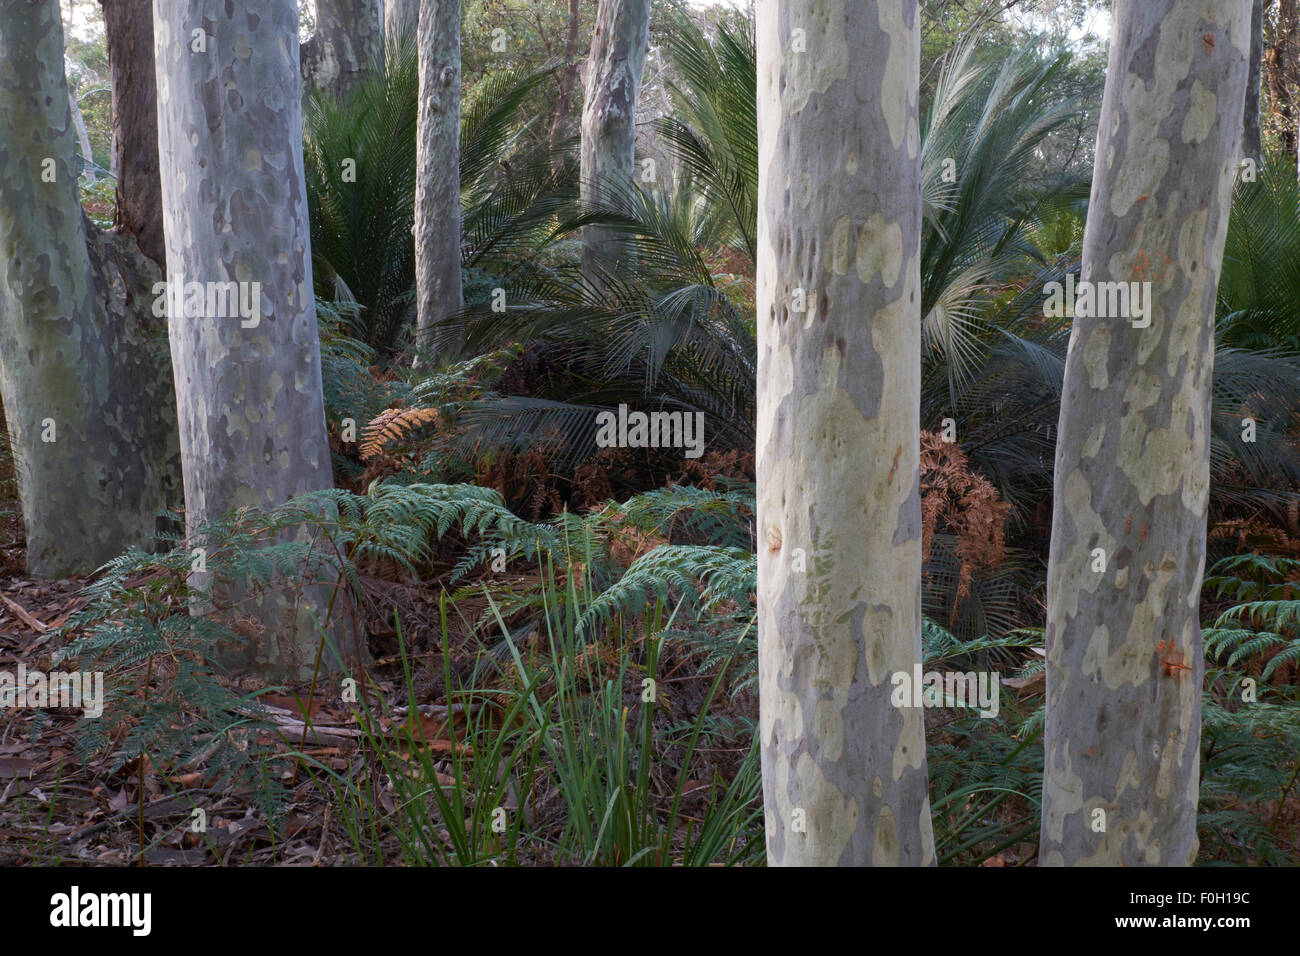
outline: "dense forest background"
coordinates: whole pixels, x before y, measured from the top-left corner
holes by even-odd
[[[233,498],[201,517],[181,499],[177,451],[156,524],[106,557],[34,567],[19,486],[24,445],[16,436],[0,453],[0,666],[103,671],[106,709],[98,721],[61,709],[0,712],[0,861],[30,863],[761,864],[766,859],[758,713],[756,461],[759,223],[758,50],[753,3],[650,3],[642,71],[632,99],[635,159],[625,183],[593,191],[582,178],[597,10],[596,0],[461,0],[456,135],[450,195],[461,229],[422,225],[417,210],[439,198],[421,93],[425,40],[408,20],[387,23],[375,59],[327,77],[303,52],[302,168],[329,484],[271,501]],[[1001,710],[992,720],[961,706],[924,711],[929,804],[939,865],[1034,865],[1043,803],[1046,585],[1053,516],[1053,470],[1072,317],[1044,315],[1044,287],[1080,273],[1112,21],[1108,5],[1082,0],[923,0],[919,5],[922,667],[1001,674]],[[1257,143],[1243,139],[1215,304],[1205,576],[1198,607],[1203,645],[1197,863],[1293,864],[1300,860],[1300,191],[1300,22],[1294,0],[1260,2]],[[62,0],[63,55],[79,202],[95,235],[133,236],[143,257],[106,284],[124,309],[171,265],[171,188],[139,193],[139,134],[117,118],[105,10],[93,0]],[[674,447],[602,447],[599,414],[624,407],[704,416],[704,444],[697,458]],[[270,595],[311,595],[309,638],[287,637],[304,619],[274,619]],[[298,40],[308,52],[325,37],[314,3],[299,3]],[[438,240],[455,276],[421,280],[426,246]],[[131,346],[168,363],[166,321]],[[195,403],[176,386],[181,419]]]

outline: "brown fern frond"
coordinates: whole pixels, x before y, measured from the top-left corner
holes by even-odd
[[[997,489],[986,479],[972,470],[965,455],[956,444],[946,441],[939,434],[922,431],[920,438],[920,485],[922,504],[922,560],[928,559],[933,534],[941,524],[958,537],[956,552],[961,564],[953,611],[970,593],[970,586],[975,571],[995,565],[1004,559],[1005,547],[1005,519],[1010,506],[999,501]]]
[[[440,417],[438,410],[431,408],[389,408],[382,412],[366,425],[358,451],[363,461],[368,461],[375,457],[390,443],[399,440],[416,429],[438,421]]]

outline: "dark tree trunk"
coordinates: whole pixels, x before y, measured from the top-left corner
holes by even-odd
[[[115,226],[135,238],[142,252],[162,269],[165,261],[161,191],[157,145],[156,82],[154,67],[152,0],[102,0],[112,88],[113,140],[114,160],[117,173]]]
[[[1252,0],[1251,41],[1241,145],[1241,157],[1260,161],[1262,149],[1260,117],[1260,94],[1263,48],[1263,0]]]
[[[566,33],[564,51],[565,66],[559,77],[559,93],[549,136],[549,145],[553,168],[557,170],[564,164],[558,154],[566,132],[571,124],[572,98],[578,76],[579,66],[576,60],[579,50],[579,38],[581,23],[580,0],[569,0],[569,16]]]

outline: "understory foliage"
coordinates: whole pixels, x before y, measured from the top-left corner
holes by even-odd
[[[87,592],[93,600],[66,623],[63,658],[96,665],[108,673],[105,717],[80,738],[86,751],[112,751],[116,768],[144,759],[171,778],[198,764],[213,779],[256,790],[268,815],[276,808],[286,754],[265,744],[270,726],[254,694],[232,691],[213,660],[214,648],[270,640],[223,595],[322,581],[360,598],[367,578],[397,566],[420,580],[442,579],[443,642],[459,606],[478,596],[488,611],[472,624],[477,662],[468,680],[446,674],[447,704],[462,716],[441,729],[455,741],[449,784],[446,765],[378,692],[365,695],[356,712],[371,754],[363,780],[308,760],[314,778],[341,810],[356,859],[374,862],[389,852],[419,863],[518,862],[520,839],[552,839],[557,860],[587,863],[760,862],[761,804],[753,736],[756,565],[752,541],[753,488],[669,487],[537,523],[515,515],[494,490],[472,485],[376,482],[363,495],[338,488],[304,495],[271,512],[245,511],[203,530],[208,578],[193,578],[194,552],[175,538],[159,553],[130,552],[108,565]],[[1222,560],[1206,579],[1207,592],[1232,602],[1205,631],[1207,662],[1202,814],[1207,859],[1282,859],[1277,815],[1300,770],[1300,731],[1293,679],[1300,652],[1299,560],[1246,556]],[[926,711],[937,844],[941,863],[998,862],[1009,848],[1036,841],[1041,780],[1041,628],[964,639],[927,617],[923,630],[926,669],[997,671],[1004,679],[999,716],[988,720],[965,708]],[[957,451],[931,441],[932,474],[945,493],[941,514],[961,529],[963,500],[975,488]],[[704,680],[708,692],[684,710],[661,679],[667,660]],[[702,748],[733,753],[731,765],[696,766]],[[702,787],[712,796],[682,820],[682,805]],[[506,833],[492,825],[499,806],[513,808]],[[993,508],[989,495],[976,491],[972,508]],[[1253,681],[1255,700],[1242,703],[1244,681]],[[648,783],[665,775],[671,797]]]

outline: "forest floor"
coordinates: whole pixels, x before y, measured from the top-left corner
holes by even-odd
[[[340,703],[337,679],[316,689],[309,729],[302,718],[313,687],[305,681],[270,687],[261,679],[236,675],[222,681],[237,693],[260,693],[264,722],[255,742],[285,756],[269,763],[279,776],[275,832],[267,824],[265,794],[256,787],[213,783],[217,769],[201,761],[161,766],[115,755],[131,728],[128,720],[109,728],[112,745],[86,754],[81,747],[86,719],[79,709],[0,708],[0,865],[333,865],[410,862],[398,835],[381,833],[359,854],[348,831],[358,820],[339,820],[335,793],[305,772],[290,754],[302,753],[368,791],[393,822],[402,827],[402,788],[393,788],[389,773],[394,758],[420,766],[412,747],[423,747],[440,785],[454,786],[456,756],[473,758],[472,749],[457,741],[464,733],[456,691],[446,693],[447,674],[457,689],[472,684],[482,693],[503,689],[500,676],[473,676],[486,651],[477,626],[487,615],[488,601],[457,601],[459,623],[443,639],[437,583],[366,577],[363,616],[372,660],[366,666],[361,697],[374,720],[362,730],[355,706]],[[26,577],[22,522],[14,499],[0,499],[0,671],[53,671],[59,627],[90,600],[79,592],[92,580],[85,576],[41,582]],[[525,801],[535,837],[519,847],[516,863],[552,864],[565,819],[557,775],[550,775]],[[696,779],[682,788],[681,813],[686,820],[703,818],[707,780],[732,779],[749,745],[738,738],[731,747],[709,748],[694,761]],[[661,672],[673,688],[673,717],[688,720],[704,706],[711,680],[696,674],[695,661],[666,654]],[[756,702],[745,694],[732,702],[724,693],[708,709],[719,720],[756,717]],[[639,707],[641,683],[626,674],[623,707]],[[655,793],[666,808],[673,794],[660,780]],[[147,683],[143,665],[125,676],[142,686]],[[605,674],[620,676],[613,654],[607,655]],[[194,832],[200,809],[205,832]],[[376,759],[375,749],[385,750],[387,762]],[[558,821],[548,835],[546,820]]]
[[[236,675],[222,681],[239,694],[259,693],[264,709],[255,742],[277,756],[266,763],[276,776],[274,810],[268,810],[266,785],[219,783],[218,768],[199,760],[122,760],[118,754],[132,727],[122,720],[108,729],[108,745],[86,752],[86,719],[78,709],[0,708],[0,865],[334,865],[413,862],[406,802],[413,789],[393,785],[392,769],[404,766],[473,803],[483,777],[463,772],[477,757],[466,741],[465,714],[511,692],[508,668],[481,668],[489,648],[489,600],[461,593],[445,627],[439,579],[455,560],[450,558],[424,581],[380,570],[363,578],[366,596],[359,611],[370,642],[361,697],[372,719],[362,722],[354,705],[341,702],[336,679],[313,690],[308,680],[270,688],[264,680]],[[711,676],[700,673],[699,658],[667,643],[657,672],[670,700],[656,716],[656,755],[668,769],[682,762],[681,728],[705,710],[715,727],[731,725],[695,753],[680,789],[680,821],[698,829],[722,785],[736,780],[750,744],[745,727],[758,716],[754,694],[711,693]],[[28,578],[21,516],[0,460],[0,672],[51,670],[64,635],[57,630],[87,603],[87,575],[45,582]],[[557,850],[566,840],[567,798],[557,767],[540,771],[521,800],[512,786],[510,812],[524,809],[530,833],[510,854],[511,862],[536,865],[582,862]],[[1300,854],[1300,792],[1292,790],[1283,801],[1237,806],[1238,811],[1275,828],[1280,844]],[[597,646],[592,656],[603,679],[620,681],[623,714],[639,712],[642,674],[622,667],[628,648]],[[372,796],[379,813],[369,817],[340,815],[339,793],[292,755],[300,753]],[[1037,811],[1031,802],[1016,796],[983,821],[1005,834],[1031,826]],[[1034,865],[1036,833],[978,858],[983,866]],[[654,814],[666,819],[677,795],[674,782],[655,770],[647,786]],[[962,746],[963,736],[927,710],[927,735],[932,745]],[[744,839],[760,841],[744,860],[761,861],[762,815],[746,824]],[[536,587],[538,571],[524,568],[493,586]],[[1017,688],[1017,698],[1036,706],[1042,681]],[[142,688],[150,683],[143,665],[117,677]],[[358,822],[377,828],[357,844]],[[1215,862],[1220,856],[1203,845],[1201,862]],[[544,650],[539,641],[520,647],[526,655]]]

